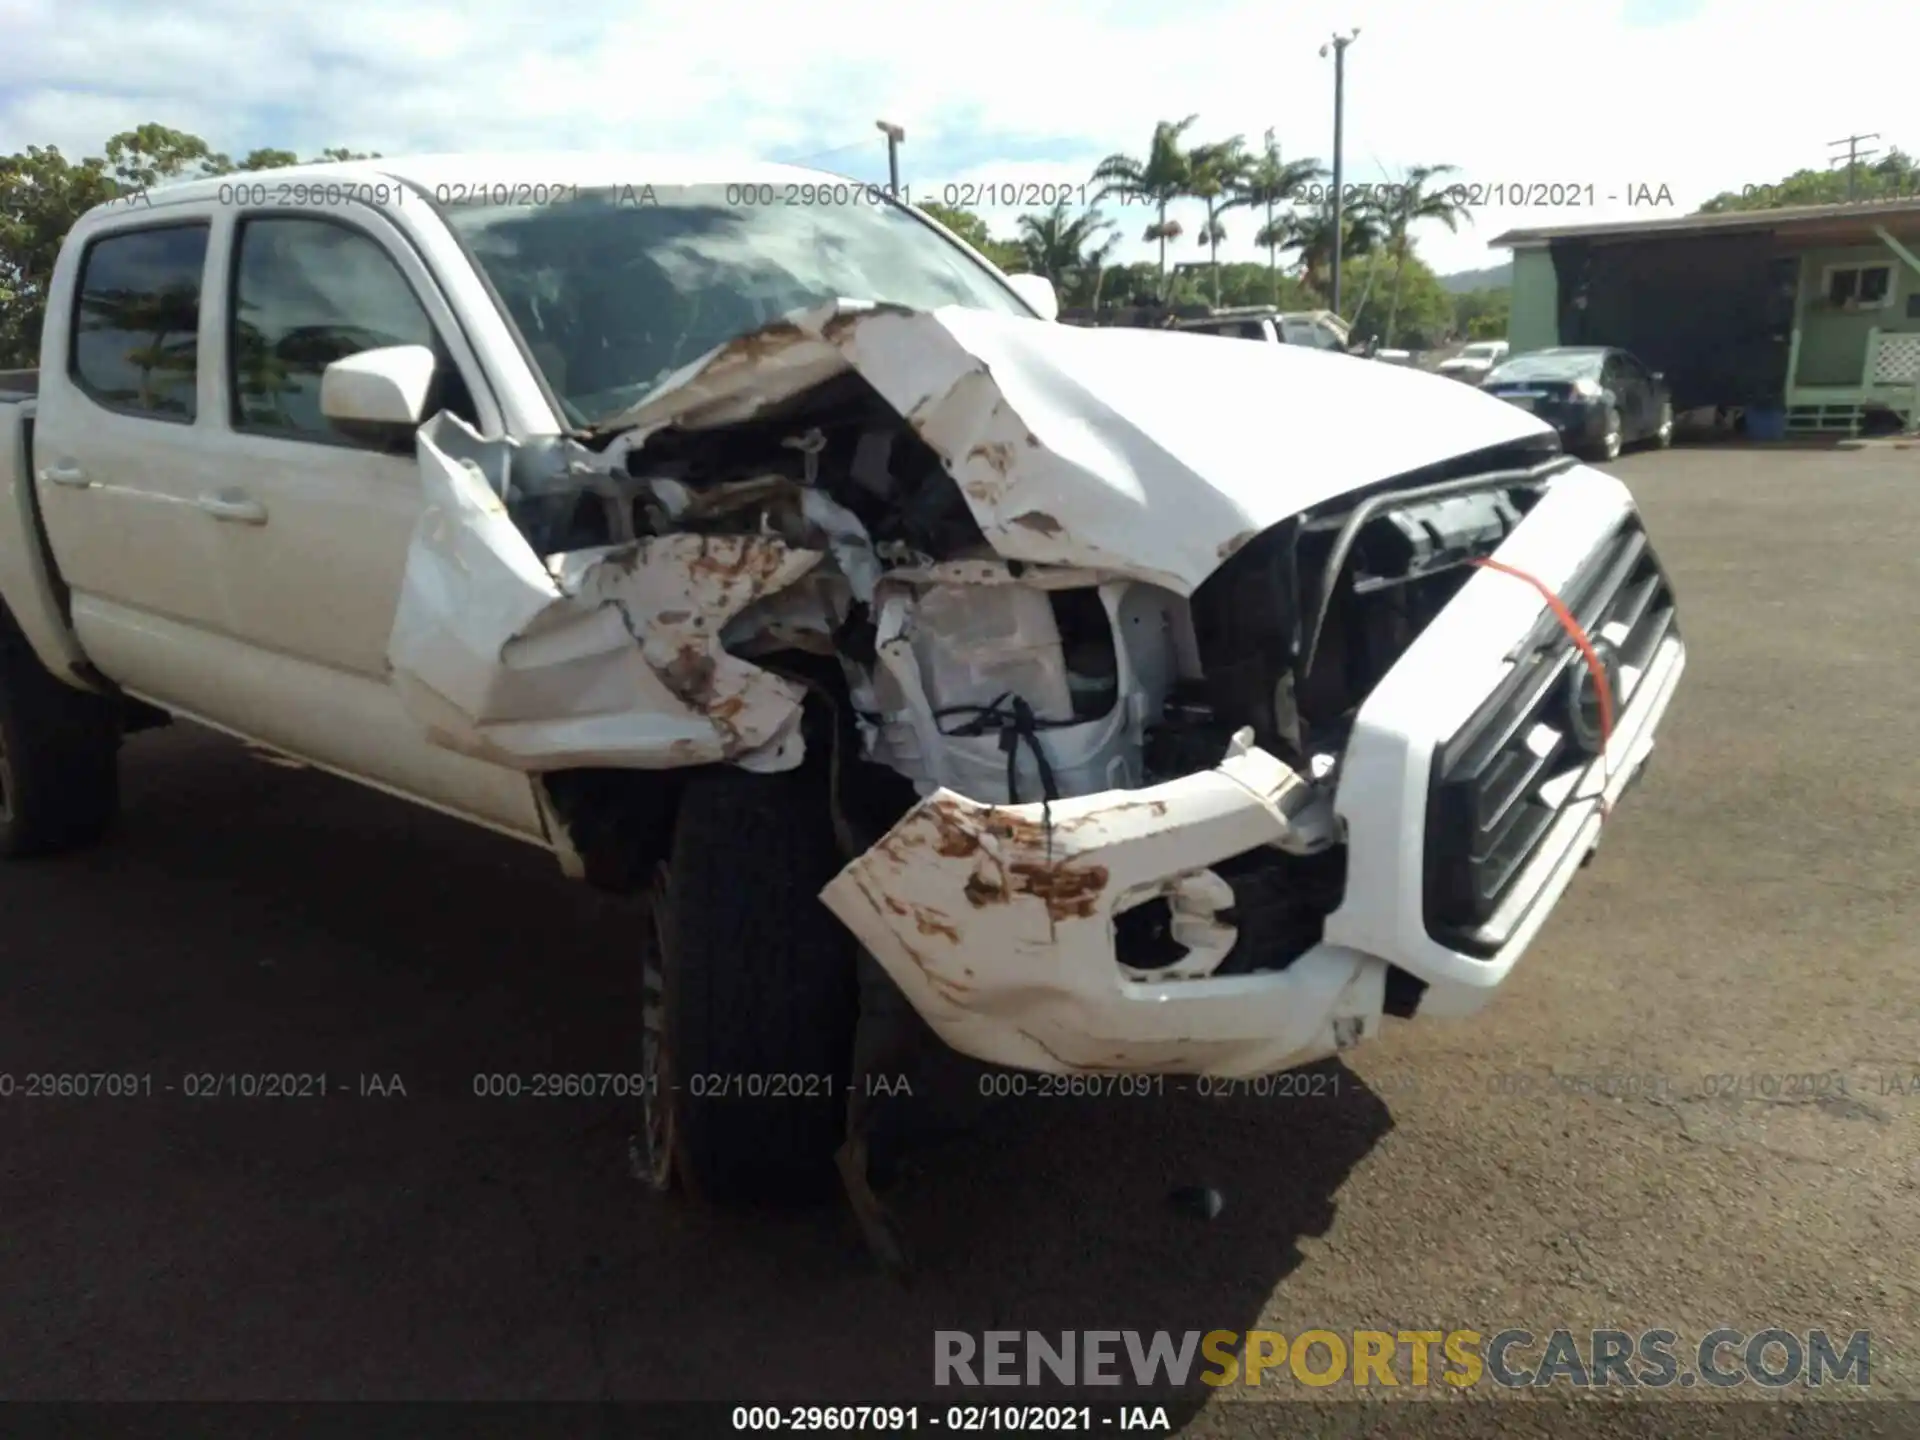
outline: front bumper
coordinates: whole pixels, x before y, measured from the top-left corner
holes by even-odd
[[[1511,575],[1481,571],[1413,643],[1359,709],[1333,802],[1346,841],[1346,887],[1317,944],[1275,970],[1217,974],[1238,936],[1218,915],[1234,903],[1230,886],[1208,868],[1273,844],[1286,834],[1298,777],[1259,749],[1162,785],[1031,805],[983,806],[944,789],[925,799],[821,893],[947,1044],[986,1062],[1045,1072],[1138,1072],[1248,1076],[1289,1068],[1346,1048],[1380,1030],[1393,967],[1426,983],[1418,1014],[1471,1014],[1505,980],[1596,843],[1604,817],[1644,765],[1686,660],[1678,633],[1668,633],[1624,680],[1621,710],[1605,752],[1579,769],[1502,893],[1499,912],[1474,942],[1436,940],[1425,903],[1433,759],[1500,687],[1545,610],[1537,591]],[[1634,515],[1630,494],[1612,477],[1581,467],[1561,477],[1495,554],[1560,592]],[[1149,976],[1126,970],[1117,956],[1115,916],[1153,899],[1167,899],[1186,958]]]

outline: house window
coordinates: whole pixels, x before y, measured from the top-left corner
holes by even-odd
[[[1891,304],[1891,267],[1887,265],[1851,265],[1827,267],[1824,288],[1827,303],[1831,308],[1850,311],[1879,309]]]

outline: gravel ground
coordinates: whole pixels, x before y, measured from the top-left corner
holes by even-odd
[[[0,1072],[126,1072],[153,1077],[143,1099],[0,1099],[0,1395],[18,1398],[830,1399],[927,1395],[934,1329],[1478,1328],[1871,1329],[1875,1390],[1920,1399],[1920,1254],[1915,1248],[1920,1055],[1912,925],[1920,845],[1920,627],[1912,618],[1920,540],[1920,456],[1895,449],[1772,452],[1724,448],[1629,457],[1616,468],[1638,491],[1681,594],[1692,662],[1647,781],[1622,807],[1599,854],[1496,1004],[1476,1020],[1402,1026],[1334,1071],[1340,1093],[1309,1100],[1029,1100],[919,1160],[897,1202],[922,1263],[911,1289],[875,1274],[838,1207],[791,1215],[713,1215],[650,1198],[627,1173],[633,1115],[616,1103],[475,1098],[474,1074],[633,1070],[638,1006],[630,907],[566,883],[540,853],[313,772],[285,770],[185,725],[129,742],[123,832],[93,854],[0,872]],[[325,1100],[188,1099],[189,1076],[256,1071],[326,1073]],[[1279,1433],[1288,1412],[1208,1395],[1191,1434]],[[1217,1186],[1226,1206],[1210,1223],[1178,1213],[1165,1197],[1182,1183]],[[1844,1074],[1849,1094],[1801,1097],[1767,1076]],[[1547,1077],[1641,1077],[1623,1097],[1566,1090]]]

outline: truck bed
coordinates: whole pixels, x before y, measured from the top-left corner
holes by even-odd
[[[37,397],[38,385],[38,369],[24,369],[20,370],[0,370],[0,401]]]

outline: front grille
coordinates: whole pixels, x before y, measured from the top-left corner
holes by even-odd
[[[1491,954],[1506,939],[1485,930],[1527,862],[1576,791],[1573,778],[1594,759],[1575,739],[1568,676],[1585,661],[1551,611],[1545,611],[1515,651],[1513,668],[1499,687],[1434,755],[1425,842],[1425,920],[1432,938],[1468,953]],[[1613,642],[1622,669],[1623,711],[1664,638],[1677,632],[1673,593],[1636,514],[1630,516],[1584,563],[1560,595],[1592,640]]]

